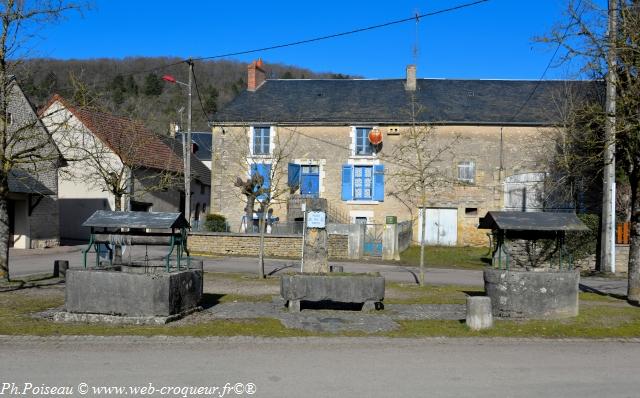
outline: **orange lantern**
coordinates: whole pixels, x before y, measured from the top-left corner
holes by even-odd
[[[368,138],[371,144],[375,145],[379,145],[382,141],[383,140],[383,136],[382,132],[378,129],[373,129],[368,133]]]

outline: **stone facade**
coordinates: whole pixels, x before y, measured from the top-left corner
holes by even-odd
[[[502,210],[505,202],[505,179],[510,176],[540,171],[540,161],[547,149],[541,136],[553,132],[551,128],[504,126],[459,126],[434,126],[434,146],[442,146],[454,142],[438,164],[443,176],[455,182],[445,189],[436,190],[428,199],[427,208],[455,209],[457,216],[457,245],[487,246],[489,242],[486,232],[477,229],[478,221],[490,210]],[[307,126],[271,126],[273,146],[286,141],[290,147],[290,157],[273,172],[282,176],[277,181],[283,191],[287,180],[287,163],[317,165],[319,169],[319,196],[328,200],[330,207],[349,218],[340,222],[354,222],[357,217],[366,217],[368,223],[385,223],[385,216],[396,215],[399,221],[410,220],[414,223],[413,241],[419,240],[418,209],[410,208],[391,194],[398,189],[391,178],[384,181],[384,201],[341,200],[342,165],[384,165],[386,175],[398,167],[390,158],[393,148],[403,137],[408,127],[400,125],[378,126],[384,135],[383,148],[374,156],[357,156],[353,155],[354,141],[354,126]],[[232,231],[239,231],[240,220],[244,214],[245,199],[233,184],[237,177],[246,178],[249,174],[249,163],[264,160],[251,158],[249,149],[250,125],[214,127],[214,146],[211,203],[211,211],[225,215],[230,223]],[[459,162],[470,162],[475,164],[474,183],[457,183]],[[273,205],[274,213],[282,221],[287,219],[286,199],[282,199]]]
[[[191,232],[188,239],[188,247],[191,252],[196,254],[254,256],[258,256],[259,248],[259,234],[253,234]],[[302,236],[296,235],[276,235],[266,234],[265,239],[265,257],[300,258],[302,247]],[[329,234],[328,241],[329,257],[335,259],[349,259],[348,240],[348,235]]]

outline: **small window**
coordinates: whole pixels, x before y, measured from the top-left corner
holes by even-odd
[[[475,163],[472,161],[463,161],[458,163],[458,180],[466,183],[473,184],[475,181]]]
[[[6,120],[7,126],[11,126],[13,123],[12,113],[7,112],[6,115]]]
[[[477,217],[478,215],[478,208],[465,208],[465,216],[468,217]]]
[[[371,128],[356,127],[355,142],[355,155],[360,156],[370,156],[374,153],[374,148],[368,138]]]
[[[270,154],[270,127],[266,126],[260,127],[254,127],[253,140],[253,155],[266,155]]]

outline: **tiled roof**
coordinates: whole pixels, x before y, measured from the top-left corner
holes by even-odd
[[[94,134],[114,152],[118,154],[127,165],[135,167],[145,167],[160,170],[166,170],[174,172],[183,172],[182,152],[181,148],[176,149],[170,137],[164,137],[147,129],[142,122],[94,110],[72,106],[61,96],[55,95],[45,109],[58,100]],[[210,185],[210,173],[207,167],[192,155],[192,176],[204,184]]]
[[[404,79],[373,80],[359,79],[308,80],[283,79],[279,80],[268,80],[254,92],[244,91],[213,117],[219,123],[254,123],[258,122],[275,123],[343,124],[371,123],[390,124],[411,123],[411,92],[405,90]],[[417,89],[414,93],[417,107],[416,121],[423,123],[452,124],[489,124],[552,125],[559,121],[558,105],[569,91],[581,97],[603,94],[601,83],[588,81],[540,81],[417,79]],[[519,113],[519,109],[535,88],[535,92]]]

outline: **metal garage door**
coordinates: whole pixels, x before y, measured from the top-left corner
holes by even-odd
[[[434,245],[455,246],[457,243],[457,209],[426,208],[426,220],[424,217],[425,211],[420,210],[420,219],[418,235],[419,240],[422,236],[422,227],[426,228],[425,244]]]

